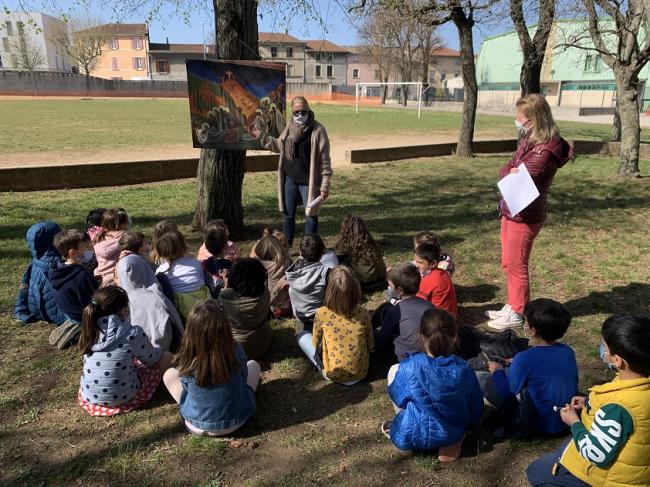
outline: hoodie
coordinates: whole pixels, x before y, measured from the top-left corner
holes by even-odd
[[[120,248],[119,241],[125,231],[112,231],[106,233],[104,240],[95,244],[94,249],[98,265],[94,272],[95,276],[102,276],[102,286],[110,285],[113,282],[115,274],[115,268],[119,259],[120,253]]]
[[[328,269],[320,262],[306,262],[302,257],[293,263],[289,268],[286,273],[287,280],[289,284],[289,295],[295,315],[300,319],[305,318],[312,318],[315,314],[317,309],[322,306],[324,299],[327,280]]]
[[[89,271],[82,264],[67,264],[63,261],[60,261],[57,267],[48,271],[48,278],[51,286],[55,301],[60,310],[66,314],[70,319],[78,323],[81,322],[83,310],[90,302],[94,292],[98,287],[98,283]]]
[[[504,200],[500,201],[499,208],[502,216],[508,219],[519,223],[534,224],[542,223],[546,220],[548,194],[557,170],[563,166],[574,157],[573,148],[563,139],[559,137],[542,144],[532,145],[526,137],[521,140],[517,150],[509,162],[500,169],[500,180],[505,177],[515,168],[523,163],[529,172],[540,194],[529,206],[516,215],[512,215]]]
[[[218,298],[230,320],[232,328],[233,336],[237,342],[241,345],[249,359],[259,359],[269,350],[271,343],[271,328],[269,323],[270,315],[270,296],[267,288],[260,297],[250,297],[242,296],[230,287],[222,290]]]
[[[41,320],[56,324],[60,324],[66,321],[66,316],[57,306],[46,272],[56,267],[61,257],[58,251],[54,247],[53,242],[54,236],[62,229],[53,221],[44,221],[32,225],[26,233],[26,241],[32,257],[32,261],[26,270],[22,278],[18,295],[15,304],[15,314],[16,318],[26,324]]]
[[[151,366],[157,364],[160,360],[162,353],[160,348],[153,346],[141,327],[132,325],[115,315],[110,315],[98,318],[96,325],[100,331],[97,342],[93,345],[91,351],[83,356],[83,370],[80,381],[80,393],[87,403],[104,406],[117,406],[125,404],[133,398],[141,387],[137,370],[133,363],[134,359],[139,359],[144,365]]]

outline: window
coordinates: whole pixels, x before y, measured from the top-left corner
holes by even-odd
[[[2,62],[2,58],[0,55],[0,68],[4,67],[3,66]]]
[[[327,71],[327,77],[329,78],[333,77],[333,66],[329,65],[327,67],[326,73]]]
[[[600,56],[596,55],[595,54],[594,61],[594,67],[593,72],[595,73],[597,73],[601,72],[602,66],[602,60]]]
[[[16,54],[11,54],[10,57],[10,59],[12,67],[17,68],[18,66],[18,59]]]
[[[321,55],[320,53],[316,53],[315,55],[315,59],[316,61],[320,61],[321,59]]]
[[[119,43],[118,39],[114,38],[111,38],[109,41],[109,45],[110,49],[115,50],[119,49]]]
[[[59,63],[58,56],[55,55],[55,64],[57,71],[59,68]]]
[[[444,81],[446,79],[446,75],[447,75],[446,71],[441,71],[440,74],[440,81]]]
[[[461,60],[459,59],[455,59],[454,63],[456,66],[460,66],[461,64]]]
[[[16,24],[18,31],[19,36],[24,37],[25,34],[24,29],[24,23],[19,21]]]
[[[2,39],[2,43],[3,49],[5,52],[9,52],[10,50],[9,38],[5,37]]]
[[[11,22],[10,21],[6,21],[6,31],[8,36],[13,36],[13,27]]]
[[[315,76],[318,78],[322,77],[321,76],[321,65],[316,65],[315,68]]]
[[[120,77],[112,77],[111,80],[116,81],[120,81],[124,78]]]
[[[165,60],[160,60],[156,62],[156,68],[158,73],[161,74],[168,74],[170,71],[169,61]]]
[[[381,78],[381,73],[378,69],[374,71],[374,79],[376,80],[380,80]]]
[[[461,73],[457,71],[457,72],[454,73],[454,77],[456,77],[456,78],[460,76]]]
[[[113,57],[111,59],[111,66],[113,71],[117,71],[119,70],[118,59],[119,58]]]
[[[333,60],[333,54],[331,53],[327,53],[327,60],[328,62],[332,62]]]
[[[294,54],[293,49],[293,47],[289,46],[286,49],[286,57],[288,58],[292,58]]]
[[[434,70],[430,70],[429,73],[429,82],[435,82],[436,76],[436,71]]]
[[[141,38],[133,38],[131,43],[132,45],[132,49],[137,50],[141,50],[143,47],[143,42]]]
[[[359,77],[359,69],[356,68],[352,70],[352,77],[356,79],[360,78]]]
[[[271,57],[273,58],[277,58],[278,56],[278,48],[276,47],[270,47]]]
[[[592,72],[593,58],[594,57],[590,54],[589,54],[585,56],[585,60],[583,70],[583,72],[587,73]]]
[[[144,70],[145,59],[142,57],[135,57],[133,58],[132,59],[133,69],[138,70]]]
[[[359,54],[352,54],[348,56],[348,62],[351,64],[357,64],[361,62],[361,59]]]
[[[294,69],[294,66],[290,64],[288,64],[286,68],[286,76],[289,77],[293,76]]]

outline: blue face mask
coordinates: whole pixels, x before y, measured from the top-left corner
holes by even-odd
[[[601,342],[599,346],[599,355],[600,357],[610,370],[616,370],[614,365],[610,363],[608,363],[605,359],[605,347],[603,342]]]

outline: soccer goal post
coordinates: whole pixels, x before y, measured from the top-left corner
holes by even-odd
[[[422,95],[423,93],[423,82],[377,82],[359,83],[359,82],[355,84],[355,114],[359,114],[359,101],[362,87],[377,86],[379,87],[384,86],[408,86],[412,85],[417,87],[418,114],[418,118],[421,118]]]

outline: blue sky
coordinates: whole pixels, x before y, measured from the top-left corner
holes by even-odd
[[[286,31],[293,36],[303,39],[311,39],[326,38],[340,45],[352,45],[359,43],[355,24],[357,20],[356,16],[345,11],[343,7],[345,0],[311,0],[326,23],[325,29],[318,21],[308,19],[281,5],[292,4],[281,0],[270,1],[266,4],[280,5],[279,9],[260,7],[260,17],[258,23],[260,31]],[[207,35],[212,27],[212,12],[207,10],[205,0],[192,0],[185,2],[194,6],[186,21],[162,0],[153,0],[144,3],[162,5],[160,12],[149,25],[151,42],[164,42],[168,38],[171,43],[201,43],[204,29]],[[69,12],[81,3],[86,3],[96,6],[102,2],[88,0],[22,0],[28,7],[56,15],[58,9],[48,6],[53,5]],[[450,23],[440,28],[439,33],[448,48],[458,49],[458,39],[455,27]],[[121,22],[145,22],[145,12],[119,16]],[[107,20],[114,20],[114,14],[109,7],[102,11],[93,10],[92,14]],[[482,37],[496,32],[482,32],[482,29],[475,29],[475,50],[478,54]],[[16,8],[18,0],[0,0],[0,7],[6,6],[10,9]]]

